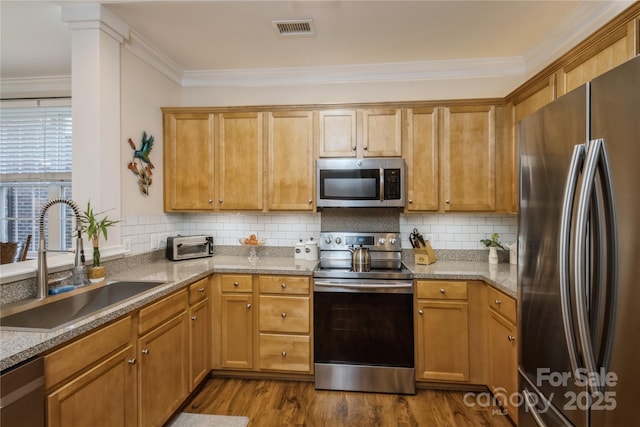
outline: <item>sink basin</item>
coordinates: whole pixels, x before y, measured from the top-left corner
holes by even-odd
[[[74,323],[99,311],[134,297],[139,294],[166,283],[155,281],[116,281],[99,288],[80,293],[50,302],[44,301],[43,305],[36,306],[0,319],[0,328],[6,330],[40,331],[46,332]]]

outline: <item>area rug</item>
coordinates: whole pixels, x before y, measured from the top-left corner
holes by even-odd
[[[188,413],[182,412],[175,417],[171,423],[166,426],[169,427],[246,427],[249,422],[249,418],[242,416],[229,416],[213,415]]]

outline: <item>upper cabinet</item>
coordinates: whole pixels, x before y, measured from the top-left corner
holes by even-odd
[[[170,113],[164,115],[164,211],[199,210],[208,210],[213,208],[214,188],[214,143],[215,115],[206,113]]]
[[[490,211],[495,210],[496,203],[495,190],[495,159],[496,139],[495,106],[478,106],[444,107],[444,125],[442,161],[442,191],[445,211]]]
[[[439,210],[439,143],[440,139],[439,108],[417,108],[407,110],[407,133],[403,150],[405,154],[406,172],[406,208],[407,212],[435,211]]]
[[[257,112],[244,112],[240,113],[219,113],[218,152],[217,172],[218,182],[217,202],[219,210],[261,210],[263,206],[263,168],[264,154],[263,131],[263,113]]]
[[[286,210],[309,211],[314,209],[314,154],[313,131],[313,113],[309,111],[282,111],[278,112],[267,113],[268,130],[267,141],[268,160],[267,173],[267,210]]]
[[[382,108],[380,109],[367,109],[357,110],[353,109],[325,110],[319,111],[319,129],[318,136],[320,157],[400,157],[402,153],[402,110],[397,108]]]

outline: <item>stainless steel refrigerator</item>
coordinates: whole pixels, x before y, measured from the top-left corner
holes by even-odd
[[[511,397],[519,407],[519,426],[623,426],[640,425],[640,57],[636,57],[560,98],[519,122],[520,181],[518,283],[519,367],[520,394]]]

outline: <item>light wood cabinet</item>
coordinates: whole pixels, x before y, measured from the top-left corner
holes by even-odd
[[[217,202],[219,210],[261,210],[263,206],[263,168],[264,156],[263,129],[263,113],[255,112],[244,112],[240,113],[219,113],[218,140],[217,144],[218,152],[217,172],[218,184]]]
[[[163,149],[164,165],[164,210],[168,212],[174,211],[209,210],[214,208],[213,201],[215,195],[215,188],[214,167],[215,163],[214,150],[214,130],[215,118],[213,114],[203,113],[171,113],[164,115],[164,145]]]
[[[45,356],[45,387],[47,391],[46,401],[48,426],[93,425],[137,426],[136,373],[136,357],[132,337],[132,317],[126,317],[80,339]]]
[[[309,111],[280,111],[267,113],[268,130],[267,141],[268,162],[267,171],[267,209],[271,211],[282,210],[311,211],[314,207],[314,169],[313,113]]]
[[[444,128],[442,162],[442,188],[445,211],[495,211],[495,148],[496,140],[495,105],[476,106],[444,107]]]
[[[416,299],[417,352],[416,375],[419,380],[466,382],[470,377],[469,346],[469,311],[467,299],[467,283],[454,281],[416,281]]]
[[[406,195],[407,201],[406,212],[436,211],[439,209],[439,148],[440,139],[439,108],[417,108],[407,110],[407,134],[403,150],[406,163]]]
[[[214,275],[213,287],[214,303],[214,316],[213,361],[213,369],[253,370],[254,365],[254,317],[253,296],[253,280],[251,275],[222,274],[224,275]]]
[[[189,286],[189,392],[193,391],[201,381],[207,377],[211,369],[211,345],[212,341],[211,328],[211,320],[209,298],[209,277],[198,281]]]
[[[311,312],[310,279],[306,277],[272,276],[258,276],[259,290],[259,356],[258,365],[260,370],[271,370],[304,373],[311,373]]]
[[[351,109],[325,110],[319,111],[319,157],[400,157],[402,153],[402,110],[398,108],[374,108],[361,110]]]
[[[488,324],[487,335],[489,367],[488,378],[488,386],[511,418],[517,423],[518,408],[513,405],[514,397],[518,391],[517,376],[517,328],[515,322],[516,311],[515,300],[508,296],[490,287],[487,300]]]
[[[139,417],[140,426],[160,426],[181,406],[189,391],[189,356],[189,326],[187,318],[187,290],[181,290],[141,310],[139,316],[139,328],[141,336],[138,340],[138,351],[139,369],[138,373]]]

